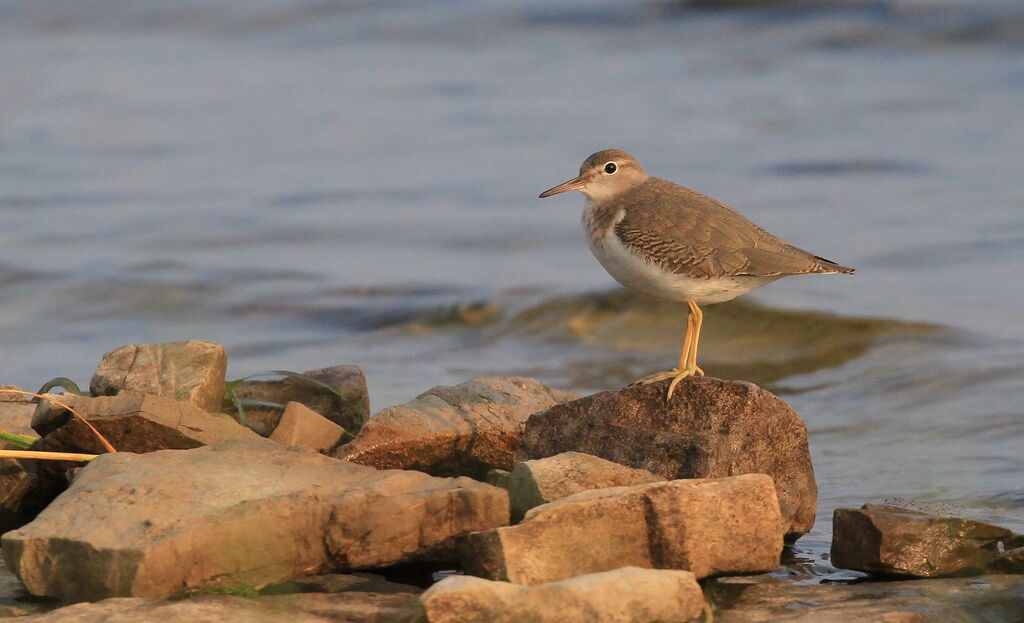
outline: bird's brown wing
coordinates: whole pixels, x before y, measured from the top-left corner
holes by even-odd
[[[625,208],[625,216],[615,227],[615,233],[625,245],[640,256],[677,274],[706,279],[742,275],[768,277],[811,273],[854,272],[847,268],[793,246],[767,232],[727,206],[709,197],[659,178],[652,177],[616,200]]]

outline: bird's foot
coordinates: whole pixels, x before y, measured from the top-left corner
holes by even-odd
[[[632,386],[644,385],[669,379],[673,379],[668,388],[666,399],[670,400],[679,382],[683,379],[693,376],[704,376],[704,371],[700,368],[694,365],[693,369],[687,368],[684,369],[674,368],[670,370],[658,372],[644,377],[630,384]]]

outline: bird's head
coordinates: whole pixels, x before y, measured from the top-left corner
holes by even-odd
[[[569,191],[578,190],[592,201],[603,201],[611,199],[645,181],[649,176],[634,157],[623,151],[615,149],[606,149],[592,154],[582,163],[578,176],[541,193],[538,197],[542,198]]]

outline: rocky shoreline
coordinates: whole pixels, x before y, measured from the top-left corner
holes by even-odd
[[[527,378],[489,377],[429,390],[408,403],[386,408],[371,416],[363,371],[352,365],[278,376],[282,379],[226,381],[227,355],[220,345],[194,341],[120,347],[103,356],[86,397],[66,393],[35,403],[0,388],[0,430],[36,438],[32,451],[98,454],[88,463],[0,457],[0,540],[4,562],[19,582],[0,577],[0,616],[27,621],[150,621],[555,622],[815,621],[1020,621],[1024,601],[1024,536],[977,520],[876,505],[834,510],[832,564],[868,574],[866,582],[807,586],[775,577],[784,547],[813,527],[818,496],[805,424],[788,405],[755,384],[704,377],[688,379],[666,403],[663,383],[578,396]],[[415,586],[401,582],[402,569],[416,569]],[[90,424],[119,452],[106,452]],[[234,418],[220,411],[238,404]]]

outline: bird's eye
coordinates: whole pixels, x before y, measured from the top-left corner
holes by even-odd
[[[614,174],[617,170],[617,166],[615,162],[609,162],[604,166],[604,170],[606,174]]]

